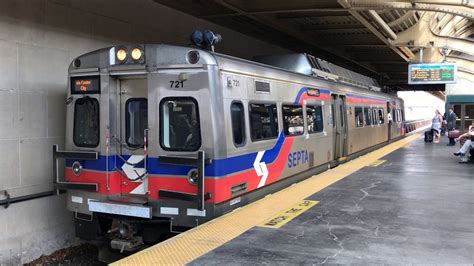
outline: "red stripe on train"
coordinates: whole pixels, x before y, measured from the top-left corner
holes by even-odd
[[[140,185],[140,182],[132,182],[117,172],[109,172],[109,183],[110,191],[107,190],[107,178],[105,172],[87,171],[85,169],[79,177],[74,176],[70,168],[66,168],[66,181],[77,183],[98,183],[98,193],[103,194],[127,194]],[[261,176],[257,175],[255,169],[247,169],[249,170],[222,178],[205,180],[205,192],[212,192],[212,198],[207,202],[218,203],[228,200],[232,197],[231,190],[233,186],[247,182],[247,192],[257,189]],[[165,176],[148,176],[148,188],[150,192],[149,198],[158,199],[158,190],[166,190],[189,193],[197,193],[197,187],[189,183],[187,177]],[[287,158],[292,146],[294,140],[293,137],[286,137],[278,156],[275,161],[267,166],[269,173],[265,185],[273,183],[280,179],[281,174],[286,164]]]

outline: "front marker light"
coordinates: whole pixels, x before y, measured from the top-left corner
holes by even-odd
[[[127,56],[127,51],[123,48],[121,48],[117,50],[116,55],[118,61],[122,63],[126,60]]]
[[[76,176],[80,176],[80,175],[82,171],[82,164],[81,166],[80,162],[76,161],[72,164],[72,170],[74,175]]]
[[[131,56],[133,60],[137,61],[141,59],[143,55],[143,53],[141,49],[139,48],[134,48],[131,53]]]

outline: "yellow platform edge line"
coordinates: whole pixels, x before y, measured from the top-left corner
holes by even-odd
[[[263,223],[280,211],[292,207],[295,203],[299,202],[364,167],[368,166],[375,161],[419,138],[421,134],[413,134],[339,166],[309,178],[294,185],[286,188],[276,193],[231,212],[174,237],[116,262],[110,265],[184,265],[235,238],[250,229]]]

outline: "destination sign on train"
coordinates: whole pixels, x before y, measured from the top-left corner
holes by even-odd
[[[456,64],[452,63],[438,63],[434,64],[409,64],[409,71],[408,84],[439,84],[456,83],[456,76],[457,68]]]
[[[99,76],[88,76],[86,77],[72,77],[71,80],[71,93],[74,94],[98,93],[100,93],[100,81]]]

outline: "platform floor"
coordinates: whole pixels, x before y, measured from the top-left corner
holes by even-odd
[[[233,238],[216,245],[196,257],[188,257],[184,260],[162,260],[162,257],[156,259],[153,264],[172,263],[188,263],[192,265],[208,265],[229,264],[233,265],[256,264],[306,264],[335,263],[339,264],[394,263],[446,263],[451,264],[458,263],[473,264],[474,258],[474,164],[458,164],[458,158],[452,155],[456,148],[446,146],[446,138],[441,144],[424,143],[420,135],[416,135],[407,140],[402,140],[400,145],[392,144],[382,149],[390,149],[384,154],[377,151],[321,174],[322,177],[315,176],[303,186],[314,185],[316,192],[304,198],[319,202],[286,224],[277,229],[262,227],[255,224]],[[156,246],[155,252],[177,252],[195,254],[192,250],[219,241],[205,236],[206,224],[180,236],[195,239],[188,247],[188,252],[176,250],[171,247],[182,245],[179,239],[172,239]],[[338,168],[348,173],[319,191],[315,179],[338,175]],[[147,250],[118,263],[150,263],[145,258],[153,255]],[[361,165],[358,169],[351,170],[351,163]],[[220,230],[225,235],[225,221]],[[282,201],[282,210],[289,207]],[[229,229],[235,226],[227,222]],[[268,198],[277,197],[280,192]],[[174,254],[181,258],[184,254]]]

